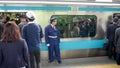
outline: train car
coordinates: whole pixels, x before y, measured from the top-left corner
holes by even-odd
[[[26,15],[24,14],[28,11],[31,11],[35,13],[36,17],[36,22],[42,26],[43,31],[44,33],[44,29],[49,23],[50,25],[49,20],[52,17],[57,17],[58,21],[58,23],[57,27],[58,27],[60,31],[61,41],[60,45],[61,55],[62,58],[76,58],[87,57],[98,56],[102,56],[106,55],[106,51],[102,48],[104,48],[104,44],[107,43],[106,35],[106,31],[107,25],[111,23],[114,16],[119,16],[120,10],[120,6],[119,4],[107,3],[90,3],[72,2],[65,2],[59,1],[61,2],[43,1],[1,1],[0,4],[0,15],[4,17],[5,19],[8,17],[11,19],[13,19],[19,23],[19,16],[22,15]],[[48,59],[48,50],[43,37],[42,41],[43,39],[41,46],[40,45],[41,53],[41,59]]]

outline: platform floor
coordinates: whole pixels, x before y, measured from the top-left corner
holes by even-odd
[[[41,68],[120,68],[120,65],[117,65],[115,61],[112,59],[108,59],[108,57],[107,56],[104,56],[100,57],[96,57],[82,58],[68,59],[62,59],[62,64],[58,64],[55,60],[53,63],[48,63],[48,61],[46,60],[41,60]]]

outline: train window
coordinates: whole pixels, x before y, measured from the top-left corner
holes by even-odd
[[[51,17],[57,17],[57,23],[58,21],[57,26],[60,31],[60,34],[61,38],[68,38],[83,37],[94,37],[96,33],[96,25],[97,21],[96,23],[97,17],[94,15],[54,15]]]
[[[3,16],[5,24],[8,20],[11,20],[12,22],[12,20],[16,22],[18,25],[20,23],[19,19],[20,15],[25,15],[26,12],[0,12],[0,16]]]

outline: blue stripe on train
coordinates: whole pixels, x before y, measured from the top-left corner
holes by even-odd
[[[62,11],[60,10],[65,11],[70,11],[71,9],[71,7],[61,6],[0,6],[0,10],[49,10],[47,11],[55,10],[53,11],[57,10]]]
[[[55,11],[71,11],[72,9],[72,7],[70,6],[0,6],[0,10],[42,10]],[[102,8],[94,7],[78,7],[78,11],[120,11],[120,8],[104,8],[100,7]]]
[[[99,48],[103,48],[104,47],[104,43],[108,42],[105,40],[75,40],[77,41],[73,40],[75,41],[64,41],[60,43],[60,50],[73,50],[86,49]],[[42,52],[43,51],[47,51],[48,49],[46,45],[45,44],[44,42],[41,47]]]
[[[93,8],[89,7],[90,8],[86,7],[79,7],[78,10],[81,11],[120,11],[120,8],[95,8],[91,7]]]

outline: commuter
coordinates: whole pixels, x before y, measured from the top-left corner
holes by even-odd
[[[95,19],[91,19],[91,22],[89,22],[89,35],[90,37],[94,37],[96,33],[96,23]]]
[[[4,23],[6,24],[9,20],[10,22],[10,17],[8,16],[7,16]]]
[[[31,68],[40,68],[40,49],[41,39],[43,36],[42,30],[38,24],[33,20],[35,20],[35,16],[33,12],[27,12],[26,15],[28,24],[23,27],[22,33],[23,37],[26,41],[27,42],[30,55],[30,60]],[[36,65],[35,63],[36,61]]]
[[[21,37],[20,33],[19,28],[14,22],[11,21],[7,21],[9,22],[5,25],[4,30],[2,34],[2,38],[0,42],[0,68],[30,68],[29,55],[28,48],[26,43],[25,40],[21,39]]]
[[[0,18],[0,38],[1,40],[1,36],[3,31],[4,24],[3,21],[3,17],[1,15]]]
[[[86,20],[83,22],[82,23],[80,26],[80,36],[83,37],[88,37],[89,27],[87,22],[86,21]]]
[[[116,59],[116,55],[114,42],[115,30],[119,27],[118,24],[118,18],[116,16],[113,20],[113,24],[111,24],[108,26],[107,33],[108,45],[108,49],[107,54],[108,52],[108,58],[111,59],[113,55],[114,59]],[[114,48],[114,52],[113,50]]]
[[[119,66],[120,64],[120,28],[117,28],[116,31],[115,35],[115,39],[116,51],[116,61]]]
[[[54,53],[59,64],[61,63],[60,49],[59,47],[60,39],[60,35],[59,31],[56,26],[57,22],[57,18],[56,17],[52,17],[50,20],[50,25],[48,25],[45,29],[45,37],[46,43],[48,47],[49,57],[49,61],[50,63],[54,61]]]
[[[73,37],[79,37],[80,29],[79,28],[79,24],[77,23],[75,23],[75,26],[73,28]]]
[[[116,53],[116,61],[119,66],[120,64],[120,27],[116,29],[115,34],[115,41]],[[120,18],[118,21],[120,25]]]
[[[27,24],[26,16],[25,15],[21,15],[20,18],[20,23],[18,25],[20,29],[20,30],[22,34],[22,30],[23,26]]]

